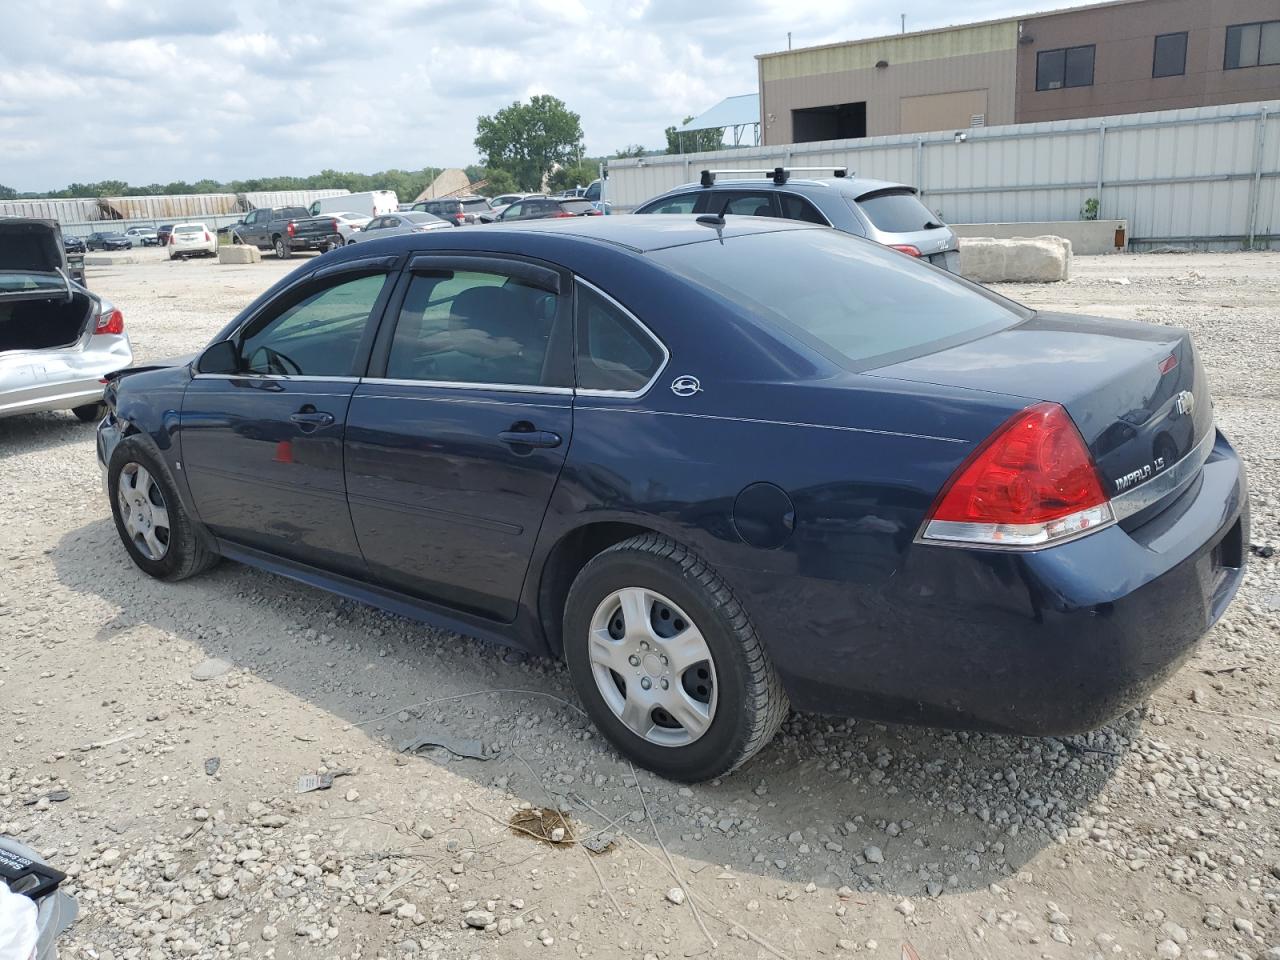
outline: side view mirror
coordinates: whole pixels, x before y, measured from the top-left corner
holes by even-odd
[[[197,373],[222,374],[234,374],[239,372],[239,354],[234,342],[229,340],[214,342],[200,355],[196,362],[196,369]]]

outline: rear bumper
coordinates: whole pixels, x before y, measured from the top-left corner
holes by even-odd
[[[1222,615],[1241,583],[1249,535],[1246,479],[1242,463],[1220,434],[1199,479],[1161,514],[1131,532],[1116,525],[1062,546],[1031,553],[1005,553],[916,544],[890,581],[875,591],[809,578],[785,585],[793,617],[788,632],[775,611],[753,618],[768,621],[763,632],[794,705],[801,710],[1030,735],[1065,735],[1095,728],[1142,701],[1189,656],[1197,642]],[[840,611],[817,620],[818,632],[796,629],[822,609]]]
[[[289,247],[294,250],[316,250],[341,245],[344,241],[339,233],[313,237],[294,237],[289,239]]]
[[[102,378],[130,366],[133,353],[127,335],[92,337],[92,341],[104,341],[98,347],[83,350],[14,352],[0,358],[0,416],[6,416],[67,409],[102,401],[105,388]]]

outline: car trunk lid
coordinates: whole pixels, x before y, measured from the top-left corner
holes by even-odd
[[[0,302],[48,298],[54,296],[69,299],[73,294],[66,272],[66,264],[60,229],[56,223],[49,220],[11,219],[0,219]]]
[[[1122,518],[1138,513],[1182,490],[1197,473],[1212,446],[1214,431],[1212,407],[1203,367],[1188,333],[1175,327],[1040,313],[1028,321],[977,340],[871,371],[875,376],[956,386],[1062,404],[1072,417],[1096,463],[1109,496],[1123,500]]]

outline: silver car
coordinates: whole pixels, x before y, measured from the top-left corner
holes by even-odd
[[[842,168],[778,168],[771,170],[703,170],[699,182],[683,185],[641,204],[635,214],[667,213],[780,217],[821,224],[880,243],[954,273],[959,273],[959,243],[955,233],[921,202],[916,188],[899,183],[855,177]],[[811,179],[796,174],[823,173],[827,175]]]
[[[51,220],[0,218],[0,416],[69,409],[84,422],[100,420],[106,376],[131,365],[133,355],[121,312],[113,305],[69,278],[59,224]]]
[[[386,214],[375,217],[360,231],[347,238],[347,244],[367,241],[384,237],[404,235],[451,227],[450,223],[430,213],[411,211],[410,212]]]

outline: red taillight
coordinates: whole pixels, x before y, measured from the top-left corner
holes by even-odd
[[[176,233],[171,232],[168,237],[167,245],[174,245],[176,242]]]
[[[913,257],[920,258],[923,256],[918,247],[908,244],[891,244],[890,248]]]
[[[339,221],[335,219],[331,223],[331,232],[335,234],[339,233]]]
[[[115,308],[111,308],[100,311],[95,325],[94,334],[99,335],[113,334],[118,335],[124,333],[124,320],[121,311]]]
[[[287,224],[287,235],[294,238],[296,230],[295,225],[292,221]]]
[[[570,218],[575,216],[575,214],[563,211],[561,211],[550,215],[554,218]]]
[[[1178,366],[1178,360],[1175,354],[1171,354],[1159,363],[1159,371],[1162,376],[1168,374]]]
[[[209,233],[206,229],[203,234],[204,242],[208,242],[212,239]]]
[[[464,223],[466,218],[466,214],[462,212],[457,212],[459,213],[454,214],[454,219],[460,224]]]
[[[934,503],[921,534],[922,540],[993,546],[1041,546],[1112,523],[1115,517],[1086,444],[1065,409],[1056,403],[1040,403],[1019,412],[982,443],[957,470]]]

